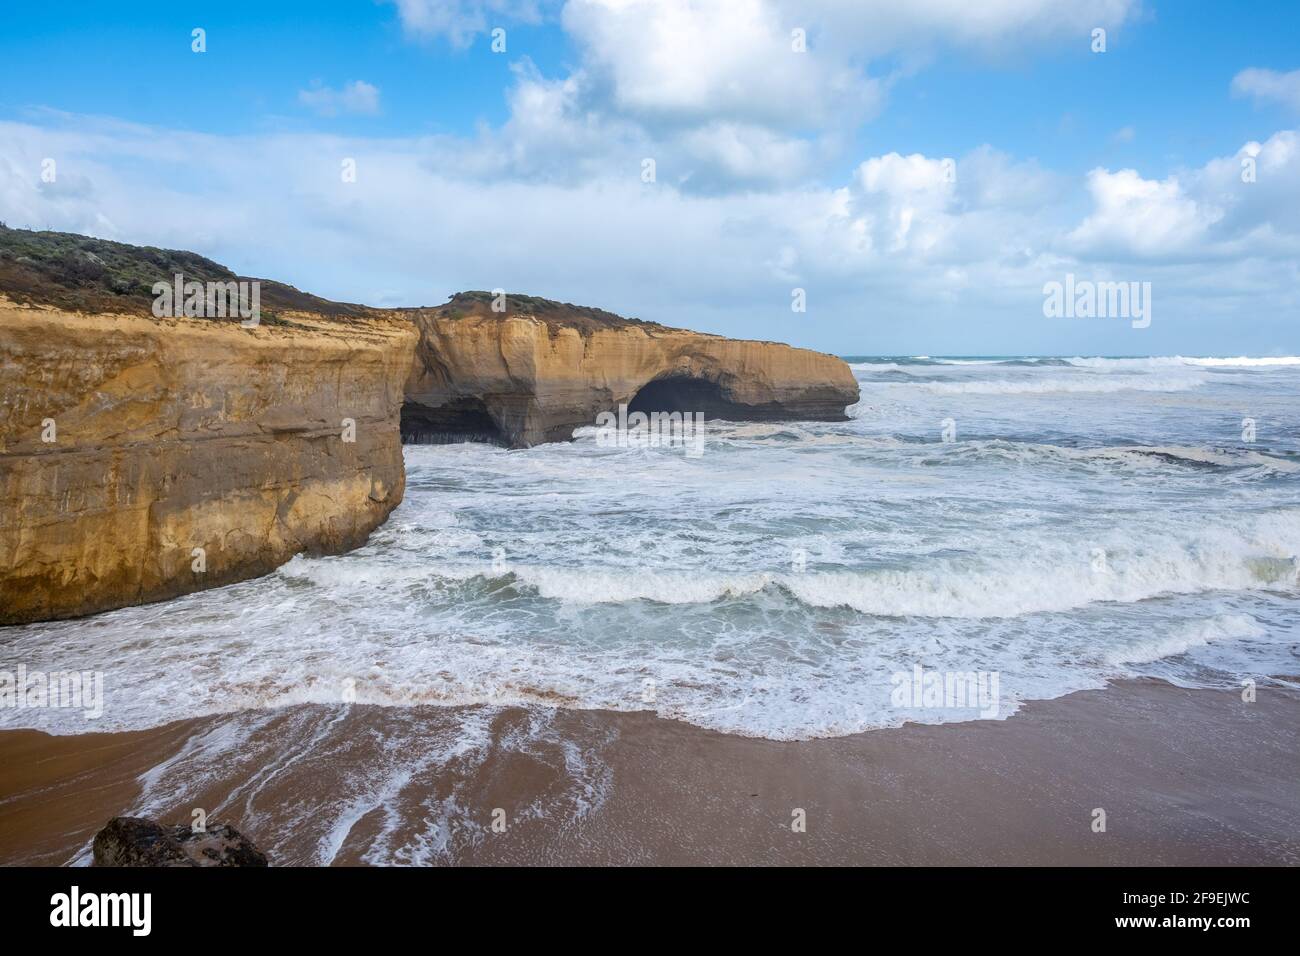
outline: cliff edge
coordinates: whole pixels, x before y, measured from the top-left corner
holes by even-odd
[[[0,301],[0,624],[66,617],[158,600],[267,573],[297,554],[341,552],[359,546],[401,500],[405,482],[397,420],[416,336],[407,323],[379,320],[343,327],[306,315],[294,315],[295,325],[270,329],[184,319],[163,321],[122,314],[87,315]]]
[[[508,297],[503,305],[488,293],[464,293],[434,309],[382,310],[320,299],[279,283],[261,282],[262,320],[153,314],[153,283],[171,281],[175,273],[205,284],[245,281],[213,261],[187,253],[0,226],[0,625],[69,617],[172,597],[265,574],[299,553],[335,553],[358,547],[400,502],[405,488],[401,441],[488,440],[515,447],[571,438],[573,430],[625,402],[634,410],[687,411],[734,419],[841,419],[858,390],[848,366],[833,356],[773,343],[730,340],[525,296]]]
[[[525,296],[503,296],[503,302],[484,292],[460,293],[444,306],[408,312],[421,337],[407,387],[402,429],[408,440],[473,435],[517,448],[570,438],[575,427],[595,425],[598,413],[626,404],[630,410],[700,412],[707,417],[734,420],[846,420],[845,408],[858,400],[858,386],[849,367],[838,357],[777,343],[731,339],[624,318],[607,312]]]

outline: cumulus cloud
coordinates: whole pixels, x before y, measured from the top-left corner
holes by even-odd
[[[1293,111],[1300,113],[1300,69],[1284,73],[1269,69],[1249,68],[1238,73],[1234,78],[1231,85],[1234,95],[1252,97],[1258,100],[1273,101],[1279,103]]]
[[[796,180],[808,172],[815,147],[805,140],[780,136],[760,126],[727,122],[718,122],[695,128],[683,134],[677,142],[683,153],[693,161],[690,168],[679,178],[682,184],[703,185],[716,181],[721,185],[776,183]]]
[[[721,28],[735,30],[736,50],[761,51],[771,47],[769,35],[777,25],[788,44],[789,30],[801,27],[822,50],[852,48],[871,56],[943,45],[983,48],[987,52],[1006,51],[1031,42],[1054,42],[1069,36],[1086,38],[1093,27],[1116,28],[1134,17],[1141,0],[982,0],[908,0],[744,0],[384,0],[395,6],[404,31],[416,38],[443,37],[459,47],[470,44],[477,33],[512,22],[537,23],[558,13],[575,29],[592,38],[597,34],[658,49],[665,56],[684,37],[690,42],[676,54],[693,63],[707,58],[706,40],[725,42]],[[726,52],[724,71],[745,59]],[[652,28],[649,33],[634,33],[629,29],[640,23]],[[634,64],[628,75],[635,78],[638,67]]]
[[[777,0],[571,0],[566,4],[505,0],[396,0],[407,33],[463,45],[491,26],[559,15],[578,53],[571,68],[546,76],[525,58],[513,62],[506,121],[465,136],[365,138],[313,134],[224,137],[46,112],[30,123],[0,123],[0,220],[201,251],[244,273],[275,277],[332,298],[388,304],[428,305],[459,289],[503,287],[727,334],[783,340],[830,350],[1040,353],[1194,351],[1178,322],[1238,330],[1247,311],[1261,351],[1276,345],[1265,337],[1300,308],[1300,137],[1289,129],[1198,166],[1173,170],[1098,169],[1070,176],[984,145],[961,155],[846,154],[859,124],[879,110],[908,72],[882,73],[879,56],[897,63],[948,47],[1013,58],[1086,39],[1093,26],[1119,27],[1135,14],[1129,0],[986,0],[811,0],[799,4]],[[1040,289],[1070,271],[1087,278],[1154,281],[1162,317],[1141,343],[1097,340],[1110,332],[1043,323]],[[358,80],[339,89],[317,85],[300,93],[303,105],[326,114],[377,112],[380,91]],[[1233,89],[1270,97],[1294,75],[1245,72]],[[56,184],[40,180],[41,161],[54,156],[60,167]],[[790,289],[805,288],[810,311],[791,314]],[[342,160],[356,160],[356,182],[340,178]],[[806,53],[791,46],[795,29],[806,31]],[[642,178],[645,159],[655,160],[656,180]]]
[[[1084,252],[1102,255],[1160,256],[1183,252],[1200,244],[1212,223],[1222,217],[1222,211],[1188,195],[1175,177],[1160,181],[1143,179],[1133,168],[1113,172],[1098,168],[1088,173],[1088,187],[1094,202],[1094,210],[1069,237],[1074,247]]]
[[[356,80],[339,89],[332,88],[316,82],[308,89],[298,91],[298,102],[323,116],[335,116],[342,113],[368,115],[376,115],[380,109],[380,91],[376,86],[360,80]]]
[[[897,268],[904,264],[920,273],[949,266],[963,269],[978,263],[1004,270],[1023,268],[1054,247],[1065,223],[1065,184],[1032,162],[1020,162],[985,145],[959,157],[932,157],[891,153],[867,159],[857,167],[851,184],[844,190],[840,213],[846,232],[854,235],[859,252]]]
[[[975,5],[964,0],[815,0],[797,3],[780,0],[567,0],[561,21],[579,48],[590,106],[659,129],[690,124],[743,124],[788,134],[855,126],[879,112],[901,72],[875,70],[870,59],[892,55],[918,55],[946,45],[1019,56],[1029,43],[1088,37],[1091,27],[1121,25],[1137,6],[1135,0],[1084,0],[1066,5],[1046,0],[993,0]]]
[[[337,299],[417,305],[438,302],[457,289],[503,287],[733,335],[784,340],[831,350],[905,350],[942,341],[950,351],[1052,352],[1071,349],[1058,337],[1074,330],[1042,325],[1041,287],[1069,271],[1096,279],[1154,280],[1171,330],[1180,311],[1198,316],[1295,315],[1300,241],[1300,139],[1288,130],[1196,168],[1153,179],[1131,170],[1096,170],[1081,180],[985,147],[954,157],[890,153],[866,157],[839,183],[773,184],[747,192],[693,192],[664,177],[645,184],[638,165],[601,154],[581,178],[499,178],[472,167],[476,142],[452,137],[365,139],[314,134],[225,137],[52,115],[41,124],[0,123],[0,216],[13,225],[50,226],[136,242],[195,249],[248,274],[271,276]],[[42,188],[41,159],[53,155],[75,190]],[[790,288],[807,289],[809,313],[790,313]],[[542,128],[492,132],[508,153],[512,135],[543,137]],[[356,159],[357,182],[342,182],[342,159]],[[1164,328],[1154,328],[1140,348],[1159,350]],[[1255,163],[1256,180],[1242,181],[1243,159]],[[1134,351],[1132,342],[1112,344],[1110,351]],[[582,122],[558,107],[559,122]],[[543,88],[563,104],[566,90]],[[1165,351],[1191,347],[1175,337]]]
[[[520,22],[537,23],[542,20],[544,8],[555,5],[544,0],[388,0],[395,5],[404,30],[409,34],[421,39],[444,38],[454,47],[464,48],[471,44],[475,36],[495,26]]]
[[[862,200],[859,205],[863,227],[875,245],[898,251],[909,248],[924,254],[940,246],[952,225],[951,205],[955,189],[955,160],[930,159],[917,153],[906,157],[891,152],[885,156],[869,159],[858,168],[856,177]]]
[[[480,154],[462,158],[464,166],[555,182],[589,173],[593,165],[638,168],[642,158],[654,158],[662,175],[681,188],[707,193],[801,182],[822,172],[839,154],[850,133],[883,109],[892,87],[905,77],[908,67],[876,65],[875,57],[923,55],[942,46],[976,48],[989,55],[1019,56],[1045,44],[1086,38],[1092,26],[1120,26],[1137,6],[1136,0],[1081,0],[1067,5],[1047,0],[991,0],[978,4],[953,0],[810,0],[568,0],[564,4],[507,0],[395,0],[405,30],[416,37],[443,36],[463,45],[498,21],[536,21],[555,14],[577,48],[577,62],[565,75],[546,77],[526,62],[516,65],[516,82],[509,94],[511,115],[500,135],[485,135]]]
[[[803,180],[833,148],[831,139],[784,134],[759,124],[730,121],[713,121],[657,130],[594,106],[590,77],[579,70],[559,79],[544,78],[525,57],[511,66],[516,78],[507,91],[508,119],[498,128],[481,130],[473,140],[456,140],[456,149],[442,161],[462,174],[476,178],[575,184],[610,175],[640,179],[644,161],[654,160],[656,178],[688,191],[706,193],[749,190]]]
[[[1201,167],[1186,170],[1162,180],[1144,179],[1136,170],[1093,170],[1087,178],[1094,209],[1067,238],[1066,247],[1079,254],[1107,258],[1133,258],[1191,262],[1211,258],[1264,257],[1284,260],[1300,251],[1300,140],[1294,130],[1278,132],[1263,143],[1247,142],[1233,156],[1216,158]]]
[[[724,120],[788,128],[820,127],[834,121],[852,125],[879,107],[882,86],[845,57],[820,55],[799,46],[792,32],[801,28],[798,19],[769,0],[571,0],[564,9],[563,25],[583,50],[584,64],[615,111],[650,122],[675,123]]]

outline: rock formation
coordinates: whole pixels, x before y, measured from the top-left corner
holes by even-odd
[[[834,356],[775,343],[729,339],[621,318],[609,313],[522,296],[505,298],[503,314],[491,311],[492,297],[486,293],[462,293],[440,308],[409,313],[420,332],[417,360],[407,383],[402,432],[410,439],[429,433],[486,435],[514,448],[570,438],[575,427],[594,424],[598,413],[627,403],[632,410],[702,412],[708,417],[736,420],[809,419],[827,421],[845,420],[845,407],[858,399],[858,385],[846,363]]]
[[[294,314],[294,326],[250,328],[200,320],[159,320],[130,315],[88,315],[0,303],[0,624],[71,616],[162,599],[267,573],[300,552],[340,552],[359,546],[403,498],[404,476],[397,422],[416,337],[409,324],[392,318],[342,324]]]
[[[404,489],[401,440],[491,440],[514,447],[570,438],[574,429],[625,402],[634,410],[696,412],[733,419],[843,419],[845,406],[857,400],[857,384],[845,363],[831,356],[773,343],[729,340],[524,296],[509,297],[501,314],[487,293],[464,293],[435,309],[378,310],[319,299],[282,284],[262,283],[263,324],[247,328],[236,319],[156,318],[151,313],[150,285],[182,270],[203,282],[234,279],[234,273],[200,256],[59,234],[0,228],[0,625],[68,617],[167,598],[268,573],[298,553],[336,553],[359,546],[401,501]]]
[[[200,832],[188,826],[165,826],[144,818],[114,817],[94,838],[92,849],[92,865],[99,867],[267,867],[268,857],[233,827],[228,825],[213,825]]]

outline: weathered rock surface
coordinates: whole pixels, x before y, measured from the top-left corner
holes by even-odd
[[[115,817],[94,837],[92,853],[94,866],[105,867],[264,867],[268,865],[267,856],[230,825],[213,825],[202,831],[195,831],[187,826],[165,826],[144,818]]]
[[[708,416],[736,420],[845,420],[845,406],[858,401],[858,386],[849,367],[838,357],[776,343],[736,340],[625,319],[604,312],[523,297],[507,300],[506,314],[491,312],[489,295],[464,292],[443,307],[409,313],[422,335],[407,388],[402,430],[406,436],[464,433],[489,436],[514,447],[570,438],[575,427],[595,424],[597,414],[624,403],[647,410],[701,412]]]
[[[132,315],[85,315],[36,306],[17,306],[0,298],[0,624],[66,617],[176,596],[269,572],[298,553],[335,553],[358,547],[403,498],[404,475],[398,426],[403,384],[410,370],[416,335],[407,322],[392,318],[335,322],[290,313],[295,325],[252,328],[203,320],[159,320]],[[355,441],[345,441],[344,419],[355,421]]]
[[[265,283],[263,303],[272,306],[262,325],[246,329],[238,321],[156,318],[150,314],[149,284],[178,270],[224,281],[235,274],[200,256],[59,234],[0,228],[0,625],[70,617],[168,598],[265,574],[300,553],[336,553],[358,547],[401,501],[405,487],[401,440],[486,439],[517,447],[570,438],[574,429],[625,403],[634,410],[700,412],[712,418],[842,420],[859,391],[848,365],[833,356],[773,343],[731,340],[614,316],[600,310],[513,295],[499,314],[487,293],[464,293],[435,309],[385,311],[323,300],[278,283]]]

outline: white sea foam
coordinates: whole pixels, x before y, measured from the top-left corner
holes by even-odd
[[[1053,462],[1075,464],[1089,464],[1110,469],[1118,464],[1148,471],[1168,466],[1211,466],[1228,469],[1247,469],[1284,474],[1300,474],[1300,458],[1285,458],[1241,448],[1227,449],[1206,448],[1182,445],[1139,446],[1110,446],[1075,448],[1042,443],[1010,442],[1003,440],[974,440],[962,443],[953,450],[954,454],[988,458],[997,458],[1025,465],[1041,465]]]
[[[1008,379],[957,381],[871,382],[869,388],[912,389],[939,394],[966,395],[1008,395],[1064,393],[1112,393],[1125,391],[1178,392],[1197,388],[1204,383],[1200,379],[1185,377],[1155,377],[1121,376],[1086,377],[1060,375],[1013,380]]]
[[[1300,366],[1300,357],[1292,356],[1262,357],[1196,357],[1171,356],[1167,357],[1132,358],[1092,358],[1076,357],[1069,359],[1069,363],[1079,367],[1105,369],[1128,369],[1165,368],[1182,366],[1216,368],[1263,368]]]
[[[848,607],[870,615],[968,618],[1005,617],[1075,608],[1099,601],[1136,602],[1166,594],[1296,587],[1296,555],[1300,553],[1300,511],[1272,512],[1265,520],[1251,515],[1221,527],[1189,526],[1179,538],[1131,542],[1121,533],[1110,536],[1105,569],[1094,569],[1092,556],[1100,541],[1026,540],[1014,555],[993,560],[972,556],[929,559],[922,568],[737,574],[646,570],[594,572],[584,568],[512,566],[511,577],[542,597],[575,605],[645,601],[666,604],[698,604],[751,595],[770,587],[780,587],[805,604],[817,607]]]
[[[961,358],[945,358],[931,359],[927,356],[916,356],[906,363],[884,361],[854,362],[849,366],[855,371],[871,372],[882,371],[905,371],[924,372],[926,366],[972,367],[987,366],[1040,366],[1045,367],[1066,365],[1080,368],[1127,371],[1157,368],[1195,367],[1216,368],[1280,368],[1300,366],[1300,356],[1221,357],[1169,356],[1118,358],[1077,356],[1070,358],[1043,357]]]
[[[265,578],[86,619],[0,629],[0,666],[104,671],[104,716],[92,726],[78,712],[0,707],[0,725],[68,733],[153,727],[185,716],[222,715],[219,726],[142,784],[147,795],[186,791],[185,773],[249,751],[250,797],[270,785],[253,747],[267,714],[337,711],[342,694],[404,714],[421,705],[646,710],[722,731],[787,739],[850,733],[912,720],[969,720],[968,712],[901,712],[890,703],[890,674],[913,666],[1000,673],[1003,717],[1024,701],[1102,685],[1109,677],[1147,673],[1199,687],[1294,672],[1300,604],[1300,389],[1287,360],[1122,359],[901,361],[860,367],[864,399],[843,423],[712,423],[705,456],[691,461],[669,449],[600,448],[586,429],[573,441],[518,452],[477,445],[409,447],[406,500],[363,548],[344,556],[298,557]],[[402,761],[399,744],[311,833],[313,859],[346,858],[356,826],[379,827],[389,859],[439,860],[464,837],[435,824],[408,839],[387,806],[413,791],[412,777],[476,757],[411,729],[406,743],[431,757]],[[305,765],[326,772],[325,756],[338,745],[330,722],[306,717],[286,730]],[[458,813],[455,794],[423,809],[434,822]],[[1257,420],[1259,442],[1244,442],[1241,421]],[[957,441],[941,441],[941,421],[956,420]]]
[[[1251,616],[1240,614],[1230,614],[1188,624],[1174,633],[1167,636],[1138,641],[1130,646],[1111,651],[1106,658],[1113,664],[1142,664],[1185,654],[1191,649],[1207,645],[1214,641],[1251,639],[1265,636],[1267,632]]]

